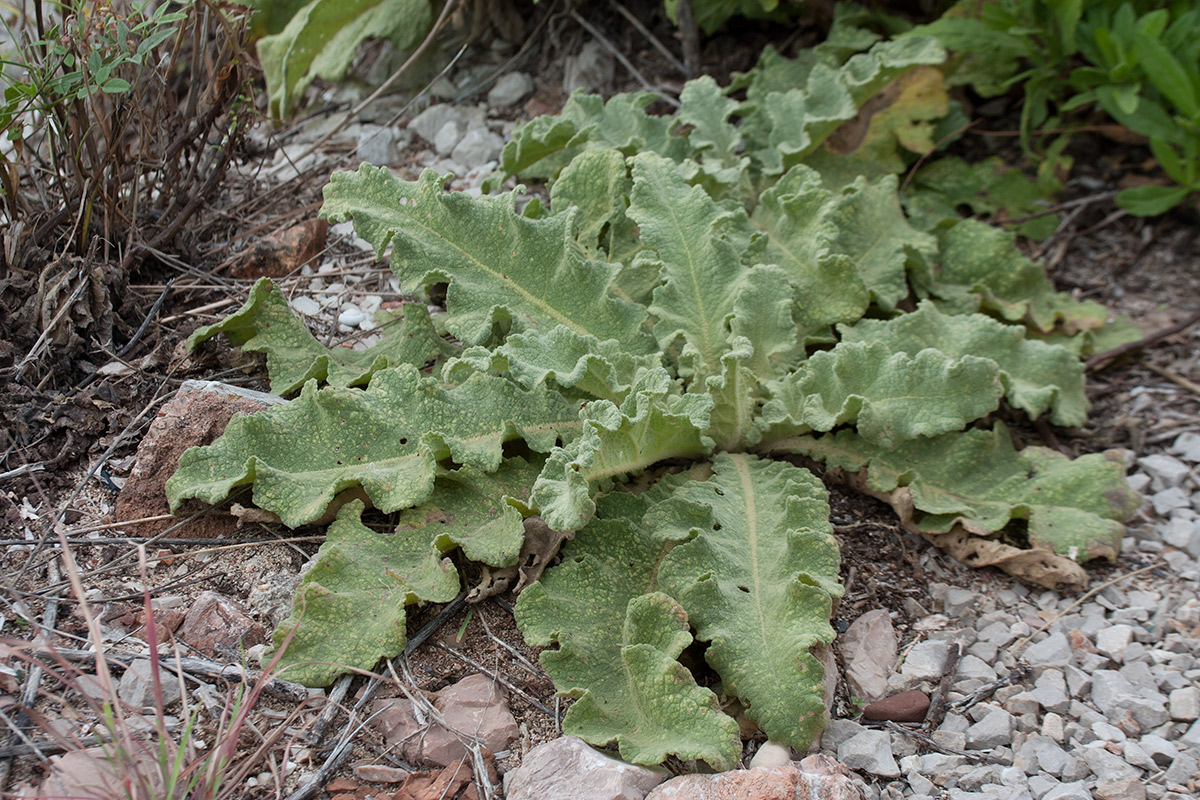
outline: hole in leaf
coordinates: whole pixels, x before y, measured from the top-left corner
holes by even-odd
[[[408,441],[407,437],[402,437],[399,441],[400,445],[405,445],[409,442]]]
[[[721,524],[718,522],[713,524],[712,529],[714,531],[720,531],[722,528]]]
[[[741,591],[745,593],[749,593],[749,589],[745,586],[740,585],[736,587]]]

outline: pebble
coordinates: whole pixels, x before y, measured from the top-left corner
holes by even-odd
[[[1190,432],[1186,432],[1177,437],[1170,449],[1170,452],[1174,453],[1184,460],[1193,463],[1200,463],[1200,433]]]
[[[474,128],[467,131],[454,147],[450,155],[453,160],[470,170],[498,158],[503,148],[504,142],[498,135],[484,129]]]
[[[463,135],[458,122],[454,120],[448,120],[443,125],[435,134],[432,143],[437,153],[444,156],[450,155],[461,139]]]
[[[1096,649],[1113,660],[1119,662],[1124,662],[1126,651],[1133,639],[1134,629],[1127,625],[1114,625],[1099,632],[1096,638]]]
[[[988,750],[1009,744],[1012,740],[1014,721],[1013,715],[1002,709],[994,709],[989,712],[967,730],[966,735],[966,741],[968,749],[981,750]]]
[[[1192,721],[1200,718],[1200,688],[1192,686],[1172,690],[1169,695],[1169,713],[1172,720],[1187,721]]]
[[[495,83],[489,92],[487,97],[489,105],[495,108],[504,108],[514,105],[533,90],[534,86],[531,78],[523,72],[515,71],[501,76]]]
[[[365,320],[365,315],[362,310],[355,306],[349,304],[344,306],[338,317],[338,324],[350,327],[356,327]]]
[[[321,310],[321,305],[315,300],[307,296],[301,295],[292,299],[290,303],[292,309],[298,313],[307,316],[314,317],[320,314]]]
[[[1138,464],[1151,479],[1151,487],[1157,489],[1163,489],[1181,486],[1189,471],[1189,467],[1179,459],[1165,454],[1154,454],[1139,459]]]
[[[899,777],[900,769],[894,758],[889,736],[886,732],[877,730],[865,730],[842,742],[837,749],[837,759],[851,769],[860,770],[883,777]]]
[[[863,709],[863,718],[880,721],[887,720],[898,722],[919,722],[923,720],[930,705],[930,698],[923,692],[916,690],[909,690],[869,704]]]
[[[903,675],[913,680],[927,680],[934,681],[940,679],[944,671],[949,642],[938,640],[925,640],[914,645],[907,654],[901,669]]]

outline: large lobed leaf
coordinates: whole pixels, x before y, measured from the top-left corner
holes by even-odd
[[[996,312],[1006,320],[1026,324],[1036,332],[1049,333],[1059,326],[1071,334],[1103,327],[1108,311],[1095,301],[1079,301],[1056,291],[1041,267],[1024,257],[1014,245],[1014,235],[974,220],[963,220],[941,233],[941,262],[934,275],[933,295],[952,298],[964,289],[977,296],[984,309]]]
[[[348,668],[371,669],[380,658],[394,656],[403,650],[406,640],[406,606],[421,602],[450,602],[459,591],[458,571],[422,532],[399,532],[387,537],[364,526],[359,519],[364,506],[359,500],[345,504],[328,530],[316,560],[297,589],[292,615],[274,632],[274,643],[278,647],[291,637],[278,667],[288,679],[312,686],[326,686]]]
[[[995,410],[1003,393],[996,362],[970,355],[955,359],[931,347],[912,354],[893,352],[881,342],[844,342],[831,350],[814,354],[798,372],[771,385],[772,396],[763,406],[764,440],[812,430],[826,431],[851,422],[866,440],[885,448],[916,438],[957,430]]]
[[[648,352],[651,343],[641,332],[646,310],[608,295],[616,267],[586,258],[571,238],[572,213],[564,213],[540,219],[525,218],[514,212],[514,195],[475,198],[442,190],[446,179],[427,169],[417,182],[401,181],[385,169],[363,165],[357,173],[335,172],[325,190],[324,217],[340,221],[352,217],[358,235],[373,244],[380,256],[392,244],[392,269],[409,288],[448,281],[446,329],[466,344],[484,344],[493,338],[498,325],[514,331],[548,330],[560,324],[579,334],[595,336],[598,340],[619,339],[633,352]]]
[[[666,371],[659,369],[644,373],[620,407],[603,400],[587,403],[578,416],[582,421],[582,434],[567,446],[554,449],[534,487],[533,498],[543,518],[552,529],[563,531],[579,530],[592,518],[596,509],[593,496],[615,479],[636,473],[660,461],[675,458],[701,458],[712,451],[712,441],[702,434],[708,428],[713,402],[707,395],[697,394],[680,395]]]
[[[828,518],[829,509],[823,484],[808,471],[783,462],[764,461],[749,455],[720,454],[715,459],[711,479],[684,483],[669,498],[647,514],[644,523],[660,531],[693,530],[695,537],[676,545],[664,558],[657,578],[662,589],[680,600],[699,639],[710,643],[704,657],[721,677],[725,694],[738,697],[770,739],[804,750],[824,726],[825,671],[810,650],[835,638],[829,623],[832,598],[843,594],[838,577],[840,558]],[[711,522],[697,527],[685,507],[690,504],[711,509]]]
[[[926,348],[935,348],[952,359],[969,355],[989,359],[997,363],[1008,402],[1034,419],[1051,409],[1050,421],[1057,425],[1080,426],[1086,421],[1089,404],[1086,396],[1084,367],[1077,357],[1065,348],[1026,338],[1026,329],[1020,326],[1006,326],[983,314],[953,315],[942,314],[933,303],[924,300],[915,311],[887,321],[865,319],[852,326],[841,326],[843,342],[879,342],[894,353],[901,352],[913,355]]]
[[[311,81],[318,77],[333,81],[341,80],[357,55],[358,46],[368,38],[387,38],[401,50],[417,45],[433,23],[427,0],[312,0],[297,10],[281,31],[263,37],[257,42],[256,51],[268,84],[268,95],[272,113],[279,117],[287,117]],[[266,5],[256,0],[252,5]]]
[[[418,367],[458,352],[457,348],[438,335],[430,320],[427,307],[411,302],[403,307],[403,321],[384,328],[382,340],[361,352],[342,347],[328,348],[321,344],[294,314],[276,284],[268,278],[261,278],[255,284],[241,309],[220,322],[197,329],[188,339],[186,345],[190,351],[217,334],[224,334],[231,344],[248,351],[266,352],[271,391],[280,395],[292,394],[312,378],[336,387],[366,385],[377,371],[400,364],[408,364]]]
[[[1048,448],[1030,447],[1017,452],[1005,427],[998,422],[992,431],[974,430],[912,441],[891,448],[874,445],[850,430],[815,439],[803,437],[772,443],[772,453],[802,453],[849,472],[866,472],[866,488],[883,493],[906,487],[913,507],[922,512],[916,521],[922,531],[941,533],[959,525],[975,535],[989,536],[1006,531],[1014,520],[1023,520],[1029,546],[1050,550],[1081,562],[1100,557],[1115,559],[1124,530],[1122,523],[1140,506],[1140,497],[1128,487],[1120,459],[1092,453],[1073,460]]]
[[[377,372],[367,390],[318,388],[311,380],[296,400],[249,416],[234,416],[222,437],[212,445],[186,450],[177,472],[167,482],[166,490],[173,509],[185,498],[197,498],[210,503],[220,502],[236,487],[253,483],[253,501],[292,527],[320,518],[338,492],[359,485],[377,508],[388,512],[420,504],[430,496],[439,461],[446,458],[490,472],[500,467],[503,443],[521,437],[533,451],[548,452],[559,438],[572,438],[580,428],[577,409],[560,395],[547,390],[525,391],[502,377],[476,374],[459,386],[447,388],[408,365]]]
[[[686,528],[663,531],[644,524],[642,518],[650,503],[645,496],[618,493],[606,496],[596,518],[563,547],[563,561],[520,594],[515,617],[527,641],[536,646],[558,645],[558,650],[542,652],[541,661],[560,692],[579,698],[563,719],[563,731],[599,745],[617,741],[622,757],[635,763],[658,764],[670,754],[705,760],[718,770],[733,768],[742,749],[735,720],[721,712],[713,691],[696,685],[693,677],[676,659],[691,642],[687,614],[671,597],[656,590],[658,567],[675,542],[690,535]]]

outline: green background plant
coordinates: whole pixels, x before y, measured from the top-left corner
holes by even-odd
[[[1156,160],[1175,185],[1128,188],[1117,195],[1117,204],[1138,216],[1160,214],[1200,189],[1200,9],[1190,0],[1165,4],[1130,0],[963,0],[936,22],[913,29],[912,35],[934,35],[950,49],[959,52],[957,68],[950,74],[953,82],[969,84],[986,97],[1020,86],[1025,98],[1021,111],[1021,137],[1026,150],[1032,153],[1039,128],[1075,127],[1071,113],[1095,106],[1123,126],[1146,137]]]

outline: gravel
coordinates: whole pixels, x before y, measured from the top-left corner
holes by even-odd
[[[900,780],[885,781],[885,773],[861,767],[868,797],[1066,800],[1180,800],[1200,796],[1200,548],[1200,469],[1200,434],[1184,433],[1162,454],[1138,458],[1128,483],[1147,492],[1147,504],[1131,524],[1117,572],[1093,579],[1098,592],[1072,608],[1078,597],[1022,587],[998,577],[986,591],[936,584],[929,592],[941,606],[913,628],[931,632],[912,644],[889,679],[889,689],[933,690],[941,679],[948,643],[958,640],[965,647],[948,697],[950,711],[931,738],[946,754],[909,744],[912,754],[899,757]],[[824,742],[826,752],[868,760],[859,745],[885,742],[853,727],[850,720],[834,720]],[[1020,657],[1030,670],[1015,686],[994,686],[1018,664],[1013,650],[1028,637],[1029,643]],[[1158,574],[1143,574],[1100,588],[1111,578],[1154,562],[1162,565]],[[996,691],[960,713],[953,703],[987,686]],[[902,752],[894,740],[884,754]]]

